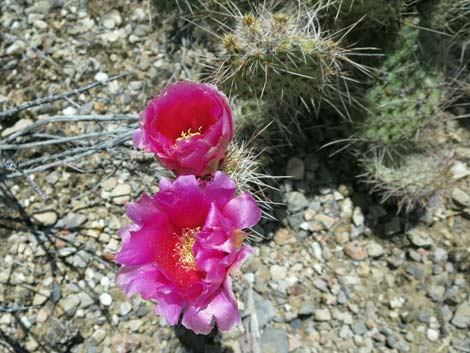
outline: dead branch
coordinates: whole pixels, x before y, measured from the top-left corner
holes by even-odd
[[[41,189],[33,180],[30,176],[24,173],[22,169],[18,167],[18,166],[15,162],[11,160],[7,160],[4,164],[5,168],[10,171],[18,173],[24,176],[33,189],[34,190],[38,193],[42,200],[46,200],[46,196],[44,192]]]
[[[59,144],[77,141],[88,139],[96,138],[106,136],[112,134],[127,132],[129,131],[128,129],[124,130],[120,129],[120,130],[105,131],[93,133],[77,135],[75,136],[55,138],[46,140],[27,143],[21,144],[3,144],[5,145],[0,144],[0,150],[15,150],[31,148],[50,145],[55,144]]]
[[[10,142],[18,137],[24,135],[29,132],[42,126],[46,125],[50,123],[69,122],[89,121],[90,122],[110,122],[128,120],[138,120],[139,116],[136,114],[113,114],[109,115],[78,115],[62,116],[64,115],[54,116],[39,120],[23,128],[6,137],[5,139],[0,142],[5,143]]]
[[[54,155],[39,158],[35,160],[36,163],[40,163],[46,160],[55,159],[70,155],[70,157],[62,159],[46,164],[41,165],[33,168],[23,170],[20,172],[16,172],[5,175],[8,179],[35,173],[59,166],[64,165],[96,153],[100,151],[109,149],[130,140],[133,133],[133,131],[126,131],[126,132],[104,142],[88,147],[82,147]]]
[[[2,143],[11,142],[19,136],[25,135],[29,132],[47,124],[56,123],[70,122],[85,121],[104,122],[111,121],[111,122],[127,120],[138,120],[139,116],[136,114],[110,114],[108,115],[60,115],[54,116],[36,121],[20,130],[19,130],[8,136],[3,140],[1,141]]]
[[[42,105],[73,96],[77,95],[98,86],[103,86],[110,82],[130,75],[130,73],[124,73],[118,75],[112,76],[105,80],[100,81],[96,81],[85,86],[75,89],[71,91],[59,94],[51,95],[27,102],[16,107],[5,111],[0,113],[0,120],[10,117],[24,110],[26,110],[36,106]]]

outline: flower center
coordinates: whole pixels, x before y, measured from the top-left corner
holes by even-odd
[[[183,268],[187,270],[197,270],[197,267],[194,256],[193,248],[196,239],[195,234],[200,231],[201,231],[201,227],[197,227],[195,228],[184,228],[180,236],[180,239],[176,246],[176,252],[177,260],[181,266]]]
[[[201,135],[202,131],[202,126],[200,126],[197,131],[193,132],[192,131],[191,132],[192,128],[189,128],[187,131],[183,130],[180,135],[176,140],[176,141],[187,140],[193,137],[194,136]]]

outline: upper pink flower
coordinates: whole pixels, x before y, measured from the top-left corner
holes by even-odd
[[[181,314],[183,325],[197,333],[207,334],[211,331],[213,318],[221,330],[228,330],[234,325],[240,322],[240,316],[232,290],[230,272],[237,268],[252,252],[251,247],[241,245],[246,234],[241,229],[252,227],[259,221],[261,214],[260,210],[250,194],[245,192],[235,198],[236,187],[233,181],[222,172],[216,172],[211,181],[198,180],[193,176],[180,176],[174,181],[162,178],[160,182],[160,191],[152,197],[143,194],[139,201],[126,204],[127,214],[134,223],[121,229],[122,248],[116,255],[116,261],[123,265],[116,279],[117,284],[123,288],[130,297],[139,292],[144,299],[155,299],[159,302],[155,312],[163,316],[170,325],[178,324]]]
[[[215,86],[187,81],[183,81],[169,85],[162,93],[151,100],[142,115],[141,126],[134,134],[134,146],[142,148],[146,151],[155,153],[165,167],[175,171],[178,175],[187,174],[202,176],[214,172],[218,167],[226,152],[227,147],[234,134],[232,117],[227,98]]]

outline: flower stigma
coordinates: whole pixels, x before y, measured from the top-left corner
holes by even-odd
[[[196,239],[196,233],[202,230],[200,226],[195,228],[184,228],[180,236],[180,240],[176,246],[176,255],[180,264],[184,269],[189,270],[197,270],[197,266],[195,260],[193,249]]]
[[[190,128],[186,131],[183,130],[180,135],[176,140],[176,141],[187,140],[195,136],[200,135],[201,135],[202,126],[200,126],[197,131],[193,132],[191,132],[192,129]]]

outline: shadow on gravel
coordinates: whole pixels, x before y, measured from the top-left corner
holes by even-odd
[[[219,334],[217,329],[215,329],[208,335],[199,335],[187,329],[182,326],[177,326],[175,329],[176,336],[185,348],[185,353],[234,353],[232,349],[227,347],[223,347],[222,343],[220,342],[221,338]]]
[[[402,234],[416,225],[418,221],[422,221],[430,215],[424,210],[417,210],[409,212],[399,211],[397,204],[392,200],[382,203],[378,195],[371,193],[370,188],[359,176],[364,173],[354,153],[354,149],[347,140],[347,123],[343,121],[332,123],[316,124],[306,123],[302,132],[294,136],[290,146],[285,144],[273,147],[267,150],[270,159],[270,163],[267,169],[271,175],[286,175],[289,158],[296,157],[304,161],[305,171],[305,176],[303,180],[297,180],[282,179],[278,180],[281,191],[269,193],[273,201],[280,204],[275,207],[273,212],[277,222],[261,221],[264,233],[272,235],[280,224],[289,225],[295,229],[299,228],[291,225],[290,220],[298,214],[290,214],[286,200],[286,195],[291,191],[298,191],[305,195],[309,201],[321,199],[327,192],[338,192],[339,188],[350,190],[349,197],[353,204],[353,208],[359,207],[364,215],[364,226],[374,235],[390,241],[394,235]],[[340,218],[340,204],[333,200],[334,205],[328,205]],[[327,144],[332,141],[341,141],[342,137],[344,142]],[[334,227],[329,231],[334,233]],[[269,235],[266,240],[270,240]]]
[[[53,278],[50,297],[41,305],[22,305],[21,299],[12,296],[13,289],[18,286],[12,279],[14,268],[10,271],[8,279],[2,288],[3,296],[6,300],[0,307],[0,313],[10,313],[14,319],[17,330],[23,338],[19,341],[0,329],[0,347],[3,343],[9,351],[17,353],[29,352],[22,344],[29,336],[36,342],[38,347],[36,351],[47,352],[70,352],[77,345],[83,343],[84,339],[79,330],[72,321],[61,321],[53,322],[55,311],[62,294],[61,286],[65,284],[65,277],[63,272],[60,268],[66,267],[79,278],[85,278],[85,271],[66,261],[66,257],[60,255],[57,245],[59,240],[74,250],[71,255],[83,250],[84,246],[64,237],[59,232],[64,229],[38,226],[33,220],[31,216],[9,189],[6,183],[0,179],[0,207],[10,210],[12,214],[7,217],[0,217],[0,235],[5,234],[7,238],[12,230],[21,230],[30,234],[35,240],[35,245],[42,249],[44,261],[49,267],[49,274]],[[39,334],[34,333],[24,322],[23,312],[28,313],[30,309],[36,309],[46,306],[50,308],[52,315],[48,320],[49,329]],[[97,309],[101,311],[107,322],[111,325],[111,316],[107,308],[102,305],[99,300],[99,294],[84,280],[85,286],[82,290],[89,295]],[[37,292],[33,287],[25,286],[26,298],[32,298]],[[110,268],[110,264],[91,254],[94,258]],[[13,224],[3,224],[4,220],[13,222]],[[4,250],[9,251],[5,246]]]

